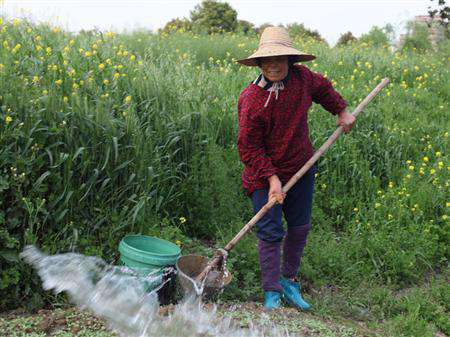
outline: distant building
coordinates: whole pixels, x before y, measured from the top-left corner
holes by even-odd
[[[428,37],[431,44],[436,49],[437,44],[444,39],[444,29],[441,23],[442,19],[440,16],[436,16],[433,18],[427,15],[418,15],[412,20],[413,24],[417,24],[422,25],[428,27]],[[396,47],[399,48],[402,46],[406,38],[406,34],[401,34],[397,42]]]

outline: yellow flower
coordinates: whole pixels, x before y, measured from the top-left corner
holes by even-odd
[[[443,215],[442,218],[443,220],[447,220],[448,216],[447,215]]]
[[[5,118],[5,122],[7,125],[13,121],[11,120],[13,120],[11,116],[7,115]]]
[[[416,168],[412,165],[410,165],[409,168],[410,171],[412,171]]]
[[[51,54],[52,52],[52,48],[50,47],[48,47],[45,49],[47,54]]]
[[[60,85],[62,84],[62,80],[60,79],[59,79],[55,81],[55,84],[59,86]]]
[[[86,57],[89,57],[93,54],[89,51],[86,51],[85,54]]]
[[[389,188],[393,188],[394,185],[393,182],[390,181],[389,184]]]
[[[131,61],[133,61],[137,58],[136,57],[135,55],[131,55],[130,58]]]
[[[126,104],[130,104],[132,100],[132,97],[129,95],[125,97],[124,101]]]
[[[104,70],[105,69],[105,65],[102,63],[100,63],[98,67],[100,71]]]
[[[424,163],[425,162],[429,162],[429,158],[426,156],[424,157],[423,158]]]
[[[441,152],[437,151],[439,152],[436,152],[435,155],[436,157],[440,157],[441,156]]]
[[[12,50],[13,53],[17,52],[17,50],[19,50],[21,48],[21,44],[19,43],[15,45],[15,46]]]
[[[66,104],[68,102],[68,98],[69,97],[65,96],[64,95],[63,100]]]
[[[69,45],[73,46],[71,45],[75,44],[75,40],[71,39],[69,42]]]
[[[380,203],[375,203],[375,208],[378,208],[382,205]]]
[[[358,212],[359,209],[356,207],[352,210],[355,212]]]
[[[181,244],[182,244],[180,240],[176,240],[175,243],[176,245],[181,246]]]
[[[120,76],[120,74],[116,72],[116,74],[115,72],[113,78],[114,76],[114,80],[117,80]]]
[[[432,168],[430,171],[431,176],[432,175],[435,174],[436,170],[435,172],[435,169]]]
[[[104,79],[103,82],[104,85],[108,85],[109,84],[109,80],[108,79]]]
[[[450,207],[450,202],[446,202],[446,207]]]
[[[36,84],[37,83],[39,82],[39,77],[38,76],[34,76],[32,82]]]
[[[181,224],[183,224],[187,221],[185,217],[180,217],[179,220]]]

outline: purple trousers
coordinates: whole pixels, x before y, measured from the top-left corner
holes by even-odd
[[[259,240],[258,245],[259,260],[261,270],[262,288],[266,291],[277,291],[281,292],[281,286],[279,282],[281,273],[285,278],[292,278],[296,276],[299,270],[302,254],[307,241],[307,235],[311,228],[311,215],[314,186],[314,176],[317,171],[316,163],[288,192],[283,204],[274,206],[256,225],[257,230],[256,234]],[[256,214],[268,200],[268,189],[256,190],[251,195],[254,213]],[[287,231],[284,231],[282,220],[283,212],[287,223]]]

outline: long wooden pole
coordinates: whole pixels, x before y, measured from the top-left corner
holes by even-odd
[[[343,132],[343,127],[339,126],[327,140],[314,154],[304,165],[282,188],[283,193],[286,193],[311,167],[336,140]],[[224,248],[225,252],[229,252],[246,233],[250,231],[252,228],[272,207],[278,203],[277,199],[274,197],[268,201]],[[357,117],[372,100],[389,82],[389,78],[384,78],[355,109],[352,114],[353,116]],[[196,282],[201,282],[211,269],[213,269],[219,263],[223,256],[218,255],[210,261],[205,268],[195,279]]]

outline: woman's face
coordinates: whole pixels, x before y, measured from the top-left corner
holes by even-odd
[[[285,55],[281,56],[266,57],[260,58],[260,64],[259,66],[265,78],[273,82],[280,81],[286,77],[288,73],[288,56]]]

